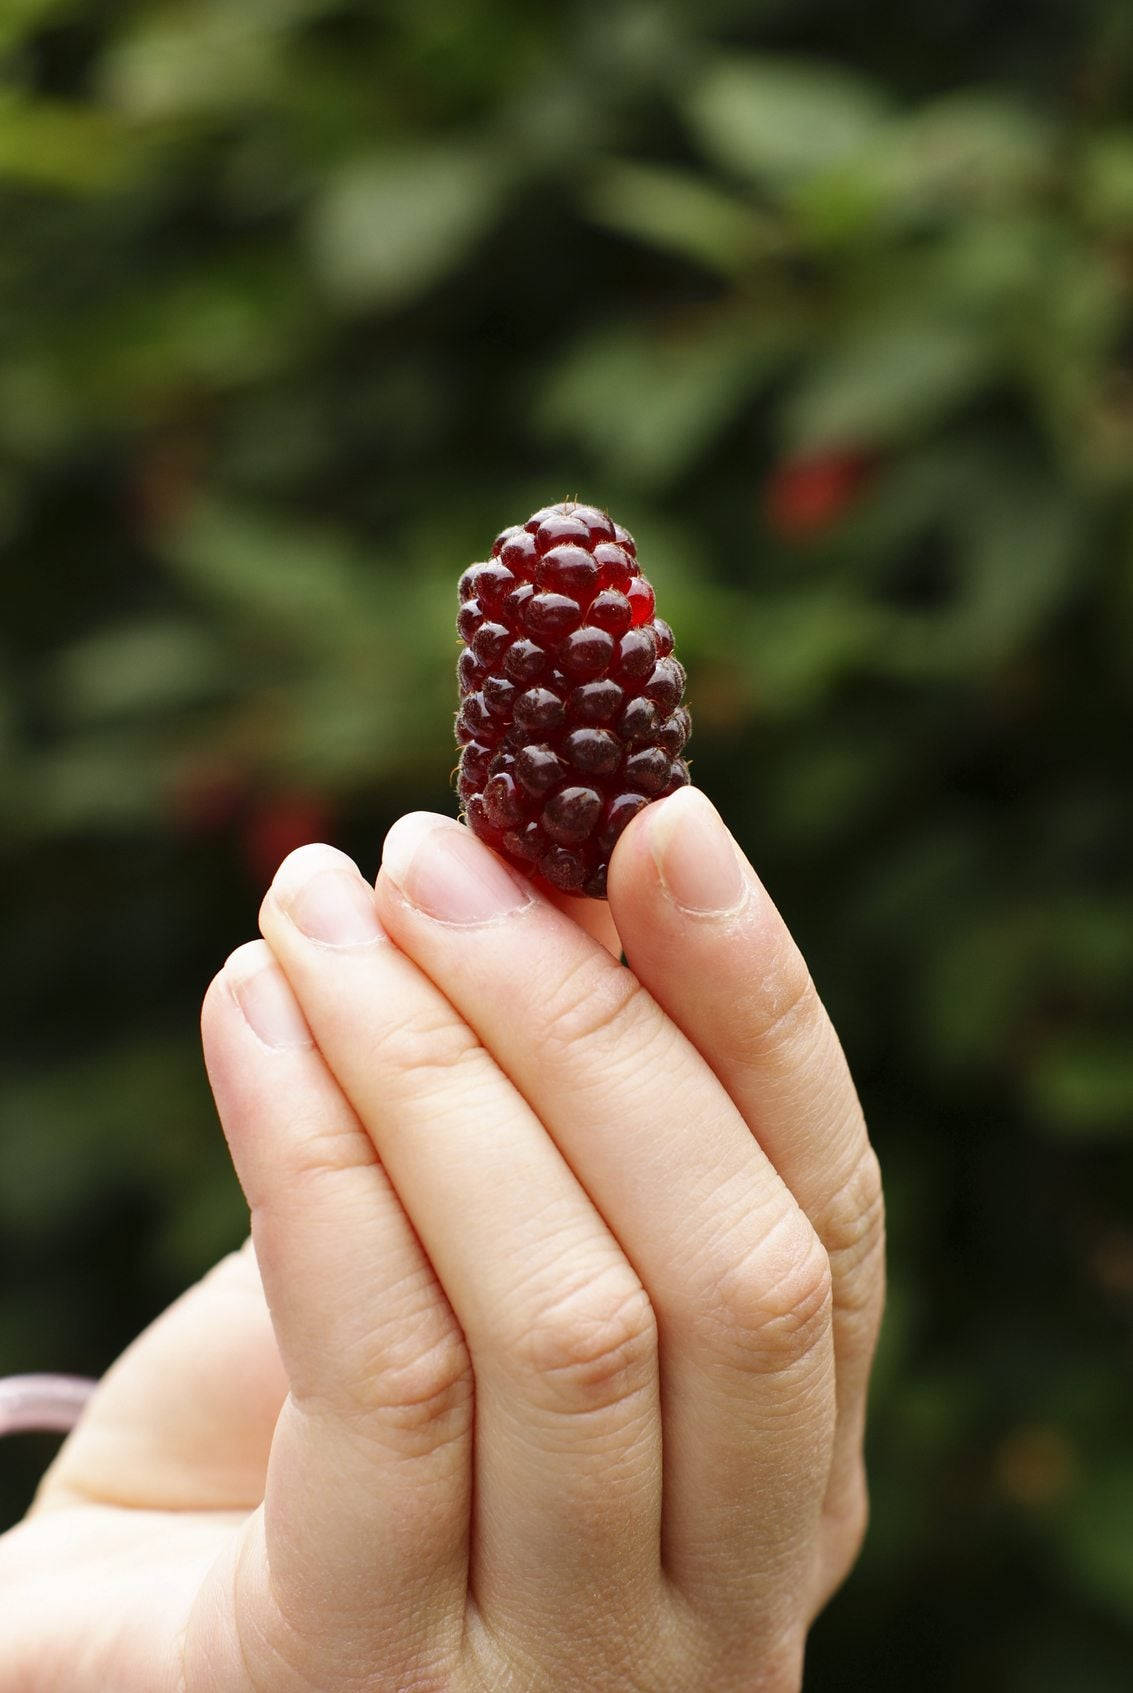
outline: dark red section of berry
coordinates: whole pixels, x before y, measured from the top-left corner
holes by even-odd
[[[471,565],[461,578],[458,631],[464,645],[457,665],[461,704],[455,730],[461,753],[457,782],[468,826],[520,870],[566,892],[603,898],[610,855],[621,832],[643,806],[689,782],[683,751],[692,725],[683,701],[685,671],[673,654],[673,631],[655,612],[654,591],[639,569],[633,537],[598,508],[572,501],[544,508],[496,537],[489,561]]]

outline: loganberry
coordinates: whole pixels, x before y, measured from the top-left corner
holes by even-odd
[[[568,893],[604,898],[609,860],[619,834],[645,805],[688,783],[688,767],[681,755],[691,730],[683,700],[685,671],[673,654],[673,631],[655,613],[654,591],[639,569],[633,537],[596,507],[568,500],[542,509],[496,538],[487,561],[470,565],[461,578],[457,630],[464,644],[457,665],[461,701],[455,732],[461,751],[457,786],[468,826],[518,869]]]

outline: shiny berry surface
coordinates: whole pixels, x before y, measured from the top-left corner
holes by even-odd
[[[686,672],[675,657],[672,629],[655,614],[655,592],[640,570],[634,538],[597,507],[570,500],[544,508],[496,536],[489,560],[471,565],[460,578],[457,629],[463,644],[457,667],[460,698],[455,737],[461,750],[457,785],[467,825],[520,871],[567,893],[604,898],[609,858],[622,831],[643,806],[689,783],[688,767],[682,756],[692,725],[683,698]]]

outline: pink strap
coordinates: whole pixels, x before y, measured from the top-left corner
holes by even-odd
[[[0,1378],[0,1436],[27,1431],[66,1432],[73,1428],[97,1385],[93,1379],[49,1374],[36,1375],[30,1374]]]

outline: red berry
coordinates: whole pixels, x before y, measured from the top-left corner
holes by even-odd
[[[490,560],[470,566],[461,579],[458,631],[465,644],[457,666],[461,703],[456,732],[461,751],[457,789],[470,828],[520,870],[566,892],[604,897],[609,860],[619,835],[642,807],[689,782],[683,751],[692,725],[683,701],[685,671],[673,655],[670,625],[655,616],[654,590],[641,573],[632,536],[596,507],[568,500],[542,509],[496,536]]]

